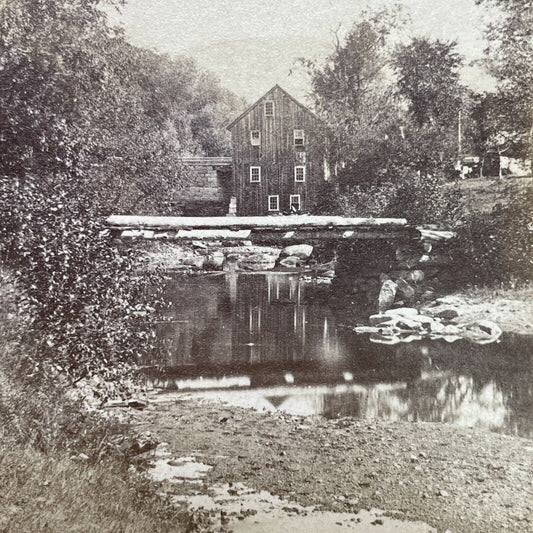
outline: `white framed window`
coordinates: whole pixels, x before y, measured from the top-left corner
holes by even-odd
[[[250,141],[252,146],[259,146],[261,142],[261,134],[259,130],[251,130],[250,133]]]
[[[304,146],[305,142],[304,130],[300,129],[294,129],[293,137],[294,139],[294,145],[297,146]]]
[[[294,195],[290,195],[289,201],[290,209],[291,212],[296,211],[300,211],[301,207],[301,201],[300,196],[301,195],[298,194]]]
[[[272,101],[265,101],[264,108],[264,112],[265,116],[269,116],[273,117],[274,115],[274,102]]]
[[[279,211],[279,195],[269,195],[268,198],[268,210],[271,211]]]
[[[250,182],[253,183],[260,183],[261,181],[261,167],[259,166],[250,166]]]
[[[296,182],[305,182],[306,176],[306,167],[303,165],[299,165],[294,167],[294,178]]]
[[[299,163],[304,164],[305,164],[307,159],[306,154],[306,152],[301,151],[303,152],[298,152],[296,153],[297,157]]]

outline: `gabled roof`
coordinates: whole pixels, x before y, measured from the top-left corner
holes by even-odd
[[[232,122],[227,126],[228,131],[238,122],[261,103],[266,97],[276,89],[278,89],[281,91],[289,98],[300,107],[318,119],[314,113],[304,105],[302,104],[291,95],[278,84],[273,87],[253,104],[250,106],[240,115]]]

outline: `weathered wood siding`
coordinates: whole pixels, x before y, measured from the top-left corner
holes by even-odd
[[[317,119],[311,112],[298,103],[277,85],[264,96],[242,117],[230,127],[232,136],[234,175],[234,188],[237,198],[237,214],[242,215],[266,215],[275,213],[268,210],[268,195],[279,195],[279,208],[281,213],[290,212],[290,195],[300,195],[301,209],[306,212],[314,202],[319,182],[323,180],[323,167],[316,153],[311,153],[311,141],[316,130]],[[295,182],[294,169],[296,165],[306,165],[306,182]],[[261,166],[261,183],[250,183],[250,166]],[[294,129],[305,131],[305,146],[294,146]],[[259,146],[252,146],[249,133],[253,130],[259,130],[261,137]],[[264,105],[266,101],[274,101],[274,117],[265,116]],[[305,163],[300,159],[301,153],[305,153]]]

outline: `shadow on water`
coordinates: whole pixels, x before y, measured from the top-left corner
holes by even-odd
[[[499,343],[478,345],[467,342],[422,341],[392,346],[378,345],[344,327],[342,311],[336,310],[327,286],[306,284],[292,274],[230,274],[175,279],[167,286],[167,298],[172,301],[167,323],[162,324],[159,331],[164,347],[158,359],[145,362],[155,366],[146,373],[156,386],[166,390],[180,390],[237,404],[304,415],[316,414],[331,418],[345,416],[394,420],[447,422],[465,426],[477,426],[509,434],[533,437],[533,384],[531,368],[533,337],[505,334]]]

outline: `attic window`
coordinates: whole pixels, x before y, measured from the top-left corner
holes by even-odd
[[[265,116],[269,116],[273,117],[274,115],[274,102],[272,101],[266,101],[264,105]]]
[[[261,167],[259,166],[250,166],[250,182],[253,183],[260,183],[261,179]]]
[[[294,145],[297,146],[304,146],[304,130],[299,129],[295,129],[294,132]]]
[[[261,142],[261,135],[259,130],[252,130],[250,133],[250,141],[252,146],[259,146]]]

